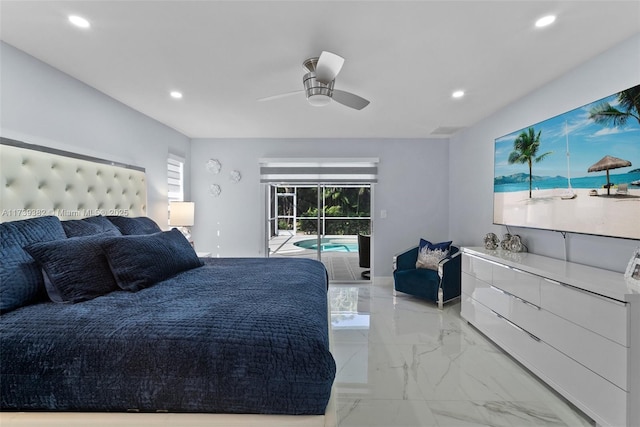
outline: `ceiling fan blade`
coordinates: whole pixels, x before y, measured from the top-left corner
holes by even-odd
[[[360,110],[367,106],[370,102],[370,101],[349,92],[334,89],[332,97],[333,100],[346,106],[358,110]]]
[[[344,59],[338,55],[327,51],[323,51],[320,56],[317,63],[315,73],[316,71],[316,80],[324,84],[328,84],[335,79],[335,78],[340,71],[344,63]]]
[[[269,101],[286,97],[306,92],[303,90],[297,90],[295,91],[289,92],[261,98],[256,101]]]

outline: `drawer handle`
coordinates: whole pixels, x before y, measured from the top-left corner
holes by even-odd
[[[626,302],[604,296],[587,290],[583,289],[561,282],[547,278],[544,278],[544,280],[552,284],[564,287],[580,293],[589,295],[590,297],[594,297],[626,308]]]
[[[534,278],[538,278],[542,277],[538,275],[515,267],[510,267],[512,270],[520,274],[521,274],[534,277]]]
[[[524,304],[534,308],[537,310],[538,310],[542,309],[538,306],[532,303],[514,295],[512,295],[514,298]]]
[[[493,285],[491,285],[490,288],[503,294],[507,295],[511,295],[510,293]]]
[[[520,302],[536,309],[537,310],[542,309],[538,306],[528,301],[509,292],[499,288],[492,285],[491,284],[491,289],[492,289],[501,293],[508,296],[512,297]]]
[[[505,268],[510,268],[510,267],[504,264],[481,257],[476,255],[464,253],[466,255],[470,257],[475,258],[488,263]]]
[[[541,340],[540,338],[536,336],[515,324],[501,315],[492,311],[492,313],[501,319],[514,328],[525,334],[530,338],[537,342],[540,342]]]

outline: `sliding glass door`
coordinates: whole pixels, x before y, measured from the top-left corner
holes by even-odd
[[[317,259],[325,263],[333,281],[350,281],[363,279],[362,272],[369,269],[360,261],[360,255],[371,256],[359,253],[358,235],[370,235],[372,227],[371,220],[371,184],[293,184],[279,183],[266,185],[267,216],[266,221],[266,239],[269,256],[303,257]]]
[[[260,182],[265,185],[266,204],[265,235],[265,245],[267,256],[289,256],[310,257],[322,261],[327,267],[331,280],[348,282],[362,279],[362,273],[369,269],[361,266],[359,252],[366,265],[370,264],[371,251],[363,252],[361,248],[371,248],[369,244],[358,245],[359,235],[370,235],[372,230],[371,214],[373,206],[372,184],[377,183],[378,158],[314,158],[260,158]]]

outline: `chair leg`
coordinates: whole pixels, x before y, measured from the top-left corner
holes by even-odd
[[[438,307],[441,311],[443,308],[443,293],[442,288],[439,288],[438,291]]]

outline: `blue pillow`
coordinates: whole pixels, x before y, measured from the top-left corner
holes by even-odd
[[[119,236],[121,233],[118,228],[109,220],[103,216],[95,216],[82,219],[62,221],[62,226],[67,237],[73,237],[86,236],[98,234],[111,231],[115,231]]]
[[[162,232],[149,235],[135,235],[117,237],[109,239],[102,244],[113,274],[119,287],[125,290],[136,291],[150,286],[183,271],[201,266],[202,262],[198,258],[193,248],[180,231],[174,228],[170,231]]]
[[[67,239],[59,219],[54,216],[41,217],[3,223],[0,224],[0,312],[5,312],[46,299],[45,287],[40,267],[23,248],[31,243]]]
[[[119,289],[111,272],[101,245],[107,238],[121,235],[118,231],[111,230],[105,233],[89,236],[74,237],[58,241],[35,243],[24,248],[38,263],[43,269],[45,286],[50,299],[55,302],[62,303],[74,303],[92,299]]]
[[[427,249],[432,250],[449,251],[452,243],[452,241],[448,241],[434,244],[429,241],[422,239],[420,239],[419,246],[419,251],[423,250],[423,248],[427,247]]]
[[[158,225],[151,219],[147,217],[135,217],[113,216],[107,216],[107,219],[113,223],[120,231],[124,235],[137,235],[158,233],[162,231]]]

